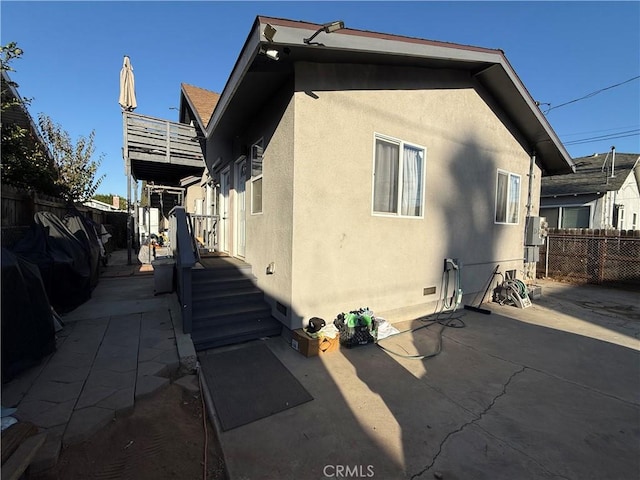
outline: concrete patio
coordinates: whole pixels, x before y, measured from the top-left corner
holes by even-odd
[[[621,479],[638,478],[640,471],[640,309],[635,292],[541,281],[543,296],[526,310],[490,303],[491,316],[460,309],[455,315],[465,322],[466,328],[444,328],[441,355],[420,361],[390,354],[373,345],[306,358],[291,348],[284,336],[262,339],[313,396],[315,400],[227,432],[218,432],[231,480],[351,478],[412,479]],[[175,294],[153,295],[153,277],[151,269],[128,266],[121,252],[105,271],[89,302],[64,317],[65,329],[59,333],[58,350],[39,365],[2,387],[3,406],[17,406],[19,419],[32,421],[49,434],[31,471],[37,472],[54,465],[62,445],[87,439],[113,418],[131,411],[137,399],[157,391],[178,375],[182,363],[188,371],[195,359],[189,336],[181,333],[181,320]],[[387,339],[385,347],[406,355],[429,353],[436,349],[438,324]],[[395,325],[403,331],[426,326],[418,320]],[[215,410],[210,400],[207,407],[216,425]],[[180,381],[194,382],[193,374]]]
[[[443,330],[443,353],[428,360],[413,360],[389,354],[373,345],[306,358],[294,351],[282,337],[263,340],[313,396],[315,400],[219,435],[231,479],[318,479],[323,478],[442,479],[632,479],[640,476],[640,310],[636,293],[588,286],[578,287],[543,281],[543,297],[527,310],[490,303],[491,316],[460,310],[467,328]],[[435,351],[438,324],[387,340],[386,347],[408,355]],[[425,324],[416,320],[395,326],[408,330]]]
[[[23,372],[10,382],[2,386],[2,406],[18,408],[14,416],[20,420],[32,422],[48,435],[30,468],[31,472],[43,471],[55,465],[63,445],[78,443],[88,438],[119,415],[125,415],[133,410],[136,400],[152,394],[169,383],[171,378],[179,375],[181,364],[195,366],[194,352],[187,336],[182,335],[179,305],[174,294],[154,295],[153,269],[148,265],[127,265],[126,251],[116,251],[113,255],[108,266],[102,270],[100,281],[92,293],[91,299],[70,313],[62,316],[64,327],[57,335],[57,349],[37,366]]]

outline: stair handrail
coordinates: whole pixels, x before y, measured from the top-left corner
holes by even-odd
[[[170,224],[170,241],[173,254],[176,264],[177,292],[180,300],[182,316],[182,327],[184,333],[191,333],[193,312],[192,301],[192,268],[196,264],[198,251],[193,248],[194,244],[190,230],[190,221],[184,207],[180,206],[176,206],[169,212]]]
[[[189,220],[188,215],[184,207],[176,206],[169,211],[169,216],[171,225],[170,232],[170,240],[173,256],[176,260],[177,265],[181,267],[193,267],[198,260],[197,251],[194,247],[194,242]]]
[[[195,232],[193,227],[193,223],[190,212],[187,212],[186,215],[189,234],[191,241],[191,248],[197,261],[201,261],[200,252],[195,235]]]

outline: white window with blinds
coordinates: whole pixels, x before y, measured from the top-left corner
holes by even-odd
[[[500,224],[519,224],[520,199],[521,193],[521,176],[516,174],[501,170],[497,170],[497,177],[496,198],[495,209],[495,223]]]
[[[251,150],[251,214],[259,214],[263,213],[263,198],[262,193],[263,171],[263,142],[262,139],[252,145]]]
[[[386,215],[422,218],[423,214],[425,171],[425,148],[393,138],[375,134],[374,139],[373,197],[372,212],[376,215]]]

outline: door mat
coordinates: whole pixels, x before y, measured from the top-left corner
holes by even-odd
[[[213,354],[201,355],[199,359],[204,377],[212,398],[223,432],[269,416],[314,399],[300,383],[264,343],[249,346]]]

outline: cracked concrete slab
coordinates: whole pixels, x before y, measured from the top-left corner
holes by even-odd
[[[95,405],[102,408],[106,408],[114,410],[116,414],[125,414],[130,412],[133,410],[135,401],[134,395],[135,391],[135,387],[133,385],[129,387],[121,388],[105,398],[97,402]]]
[[[145,376],[139,376],[136,383],[135,394],[135,399],[138,400],[148,396],[165,387],[170,383],[168,378],[147,375]]]
[[[501,440],[484,431],[476,425],[472,424],[464,430],[464,435],[454,435],[448,439],[447,443],[434,465],[422,469],[415,472],[409,477],[413,480],[431,480],[435,478],[435,474],[440,473],[442,480],[464,480],[468,479],[481,480],[547,479],[563,478],[554,474],[531,458],[524,452],[511,447],[509,442]]]
[[[165,363],[150,361],[146,362],[140,362],[138,365],[138,375],[145,376],[161,376],[166,373],[168,367]]]
[[[527,452],[550,471],[568,478],[628,478],[629,472],[640,472],[640,462],[637,449],[628,447],[640,445],[640,436],[638,430],[639,411],[638,404],[610,396],[589,388],[576,385],[543,373],[527,369],[510,383],[507,394],[478,422],[478,426],[498,437],[508,439],[511,445]],[[611,462],[602,459],[616,459]]]
[[[79,395],[85,382],[79,381],[70,383],[47,380],[38,381],[37,388],[31,388],[23,400],[27,402],[35,400],[40,400],[58,403],[76,399]]]
[[[424,360],[402,358],[370,345],[305,359],[280,338],[266,340],[268,346],[314,397],[313,401],[235,429],[219,433],[230,478],[327,478],[326,465],[370,469],[375,478],[396,479],[414,478],[432,479],[437,471],[444,479],[518,479],[563,478],[575,480],[586,478],[635,478],[640,469],[640,344],[622,345],[607,334],[603,340],[597,338],[601,322],[596,322],[589,335],[577,334],[572,324],[561,330],[566,318],[553,327],[535,324],[535,314],[528,321],[508,317],[508,309],[504,315],[464,312],[465,328],[444,328],[440,355]],[[437,336],[423,328],[393,342],[397,350],[405,355],[428,354],[437,350]],[[574,319],[583,329],[588,315]],[[555,312],[545,311],[545,322],[549,324]],[[358,445],[339,452],[334,445]],[[522,318],[528,312],[511,307]],[[317,457],[309,452],[323,452]]]
[[[54,365],[48,365],[46,372],[45,377],[52,381],[68,383],[81,382],[87,378],[89,374],[91,366],[90,364],[72,365],[66,365],[56,364]]]
[[[101,386],[121,388],[133,385],[135,381],[136,373],[135,369],[126,372],[116,371],[109,369],[104,369],[94,368],[86,382],[85,388],[90,388],[94,386]]]
[[[85,440],[116,416],[128,413],[134,408],[135,399],[148,395],[168,384],[169,380],[160,376],[178,369],[178,356],[170,309],[175,309],[177,300],[170,295],[159,297],[153,296],[153,276],[132,276],[124,278],[101,278],[89,301],[63,316],[64,329],[59,332],[56,351],[43,359],[40,364],[24,372],[2,387],[3,406],[17,406],[16,418],[31,421],[49,434],[32,470],[44,470],[55,465],[63,443],[70,444]],[[151,359],[139,354],[141,340],[154,349],[147,351]],[[114,259],[126,262],[126,255],[118,257],[114,251]]]
[[[29,421],[33,423],[38,427],[49,428],[67,423],[71,417],[76,401],[75,399],[59,403],[38,400],[21,402],[16,413],[17,418],[24,421]]]
[[[65,445],[77,443],[84,441],[114,419],[114,411],[111,409],[107,409],[94,406],[75,410],[67,426],[63,439]]]

